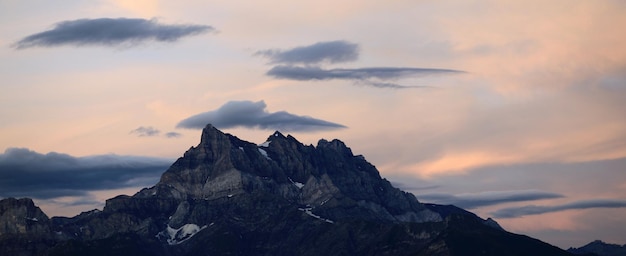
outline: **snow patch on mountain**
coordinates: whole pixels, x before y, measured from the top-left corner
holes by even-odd
[[[299,189],[303,189],[301,188],[304,187],[305,184],[298,182],[293,181],[290,177],[288,177],[289,181],[295,186]]]
[[[266,158],[266,159],[271,160],[271,159],[268,155],[266,151],[260,148],[258,148],[258,150],[261,154],[262,155]]]
[[[183,243],[191,238],[199,232],[208,227],[205,225],[201,227],[195,224],[185,224],[179,228],[175,229],[168,225],[166,229],[157,234],[158,239],[160,237],[166,238],[167,243],[170,245],[177,245]]]
[[[314,208],[310,207],[305,207],[307,208],[298,208],[298,210],[302,211],[308,215],[315,218],[326,222],[329,223],[333,224],[334,222],[334,221],[327,219],[323,218],[320,216],[313,213],[312,210]]]

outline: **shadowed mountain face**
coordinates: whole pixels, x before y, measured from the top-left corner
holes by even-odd
[[[359,155],[355,156],[343,142],[320,140],[317,146],[305,146],[292,137],[276,132],[260,145],[243,141],[208,125],[202,132],[200,145],[191,148],[166,171],[156,185],[142,190],[133,196],[119,196],[108,200],[103,211],[93,210],[71,218],[54,217],[49,219],[27,199],[7,199],[0,201],[0,255],[107,255],[465,255],[569,255],[568,253],[538,240],[504,231],[492,219],[484,220],[469,212],[453,206],[422,204],[412,195],[395,188],[386,180],[381,178],[376,168]]]
[[[566,251],[577,255],[602,256],[626,256],[626,245],[609,244],[599,240],[597,240],[579,248],[570,248]]]

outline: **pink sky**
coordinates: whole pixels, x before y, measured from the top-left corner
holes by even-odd
[[[319,138],[338,138],[379,168],[381,175],[399,183],[422,201],[447,202],[432,195],[451,195],[477,199],[487,195],[553,193],[561,197],[504,202],[470,209],[486,219],[499,209],[529,206],[573,206],[569,209],[497,220],[507,230],[536,237],[561,247],[580,246],[597,239],[623,245],[626,239],[626,159],[626,32],[626,4],[622,1],[426,1],[193,1],[102,1],[51,3],[29,0],[0,2],[0,149],[25,148],[38,153],[58,152],[77,157],[113,154],[174,159],[199,142],[199,130],[175,128],[181,120],[200,113],[216,110],[230,101],[265,101],[269,113],[284,111],[344,125],[345,129],[289,132],[305,144],[315,144]],[[400,77],[386,82],[408,86],[429,86],[405,89],[375,88],[362,81],[345,80],[301,81],[275,78],[265,74],[275,65],[256,52],[267,50],[287,50],[340,39],[358,45],[358,59],[349,62],[321,63],[323,69],[354,69],[370,67],[404,67],[460,70],[466,73]],[[162,24],[194,24],[211,26],[215,31],[180,38],[174,42],[145,41],[135,45],[113,46],[91,45],[38,46],[17,50],[14,44],[27,36],[49,30],[63,20],[120,18],[156,19]],[[71,215],[103,205],[104,200],[117,194],[132,194],[141,187],[98,188],[85,194],[37,201],[48,215]],[[222,129],[245,140],[260,143],[274,131],[239,127]],[[609,200],[623,206],[575,208],[581,202]],[[141,126],[159,130],[158,136],[141,136],[132,132]],[[181,135],[172,139],[163,135],[168,131]],[[71,207],[66,206],[79,201],[90,202]]]

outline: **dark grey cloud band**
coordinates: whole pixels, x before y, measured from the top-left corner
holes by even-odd
[[[43,154],[22,148],[8,148],[0,157],[0,197],[29,197],[41,199],[47,199],[64,196],[82,196],[91,191],[150,186],[156,183],[161,175],[174,160],[161,158],[132,156],[108,155],[99,155],[83,157],[77,157],[54,152]]]
[[[268,112],[264,101],[253,102],[251,101],[230,101],[219,108],[215,110],[202,113],[189,117],[181,121],[177,124],[177,128],[202,129],[209,123],[221,129],[238,127],[242,127],[263,129],[287,131],[312,131],[333,129],[346,128],[343,125],[314,118],[307,116],[301,116],[292,114],[285,111],[272,112]]]
[[[255,54],[266,57],[270,60],[270,63],[275,64],[281,63],[286,64],[315,64],[325,62],[331,63],[350,62],[358,59],[359,53],[358,45],[350,42],[339,40],[340,41],[320,42],[306,46],[301,46],[286,50],[282,50],[276,49],[259,51]]]
[[[30,35],[20,40],[14,44],[14,48],[21,49],[35,47],[50,47],[66,45],[77,46],[132,46],[147,41],[173,42],[178,40],[183,37],[188,36],[215,31],[213,27],[205,25],[183,24],[171,25],[159,23],[157,19],[109,18],[100,18],[98,19],[82,19],[59,22],[50,30]]]

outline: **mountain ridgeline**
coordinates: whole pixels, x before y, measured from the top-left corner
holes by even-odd
[[[422,204],[411,194],[393,187],[390,182],[382,178],[376,168],[360,155],[356,155],[340,140],[320,140],[316,146],[302,144],[293,137],[276,132],[260,145],[244,141],[208,125],[203,129],[200,144],[191,148],[165,171],[156,185],[142,190],[132,196],[119,196],[107,200],[104,209],[85,212],[72,218],[58,217],[49,218],[28,199],[5,199],[0,202],[0,255],[291,255],[571,255],[566,251],[532,238],[507,232],[490,219],[484,220],[469,212],[451,205]]]
[[[622,245],[606,243],[600,240],[597,240],[579,248],[570,248],[566,251],[577,255],[596,256],[626,256],[626,244]]]

